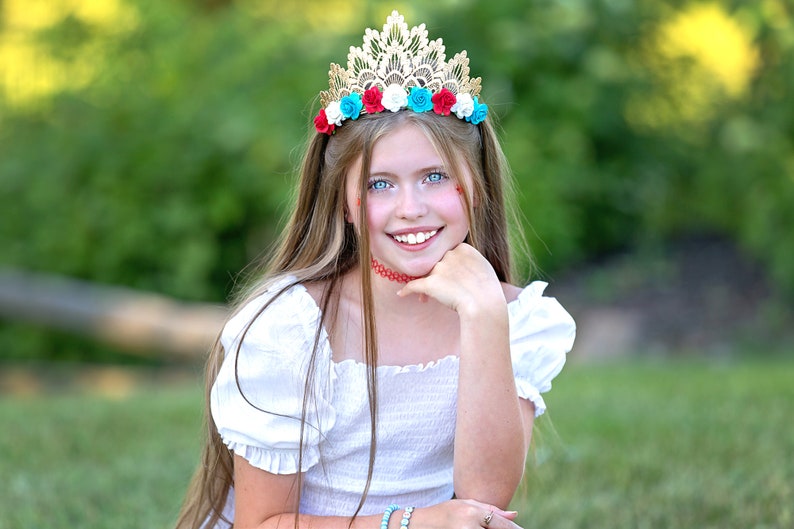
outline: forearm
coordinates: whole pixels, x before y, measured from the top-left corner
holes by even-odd
[[[357,516],[350,526],[350,517],[334,516],[318,516],[314,515],[300,514],[297,521],[297,529],[380,529],[382,514],[377,515]],[[295,529],[295,513],[284,513],[269,518],[264,522],[256,527],[258,529]],[[391,524],[395,529],[399,526],[399,522],[396,524]],[[234,528],[238,528],[237,523]]]
[[[493,505],[473,500],[449,500],[435,505],[414,509],[409,518],[411,529],[443,529],[472,527],[481,528],[484,516],[490,513],[492,517],[489,529],[521,529],[513,521],[518,513],[504,511]],[[297,529],[382,529],[385,514],[358,516],[351,522],[350,517],[333,517],[302,515],[297,520]],[[271,517],[256,529],[290,529],[295,527],[295,515],[288,513]],[[403,529],[401,522],[405,521],[406,508],[399,507],[388,516],[387,529]],[[240,529],[239,525],[235,523],[235,529]]]
[[[357,516],[351,525],[350,516],[320,516],[305,514],[295,514],[299,507],[298,491],[301,486],[300,474],[274,474],[253,466],[242,456],[234,455],[234,529],[379,529],[382,515]]]
[[[461,314],[461,345],[454,469],[454,488],[457,497],[476,499],[504,508],[509,503],[523,475],[528,440],[514,380],[509,351],[509,326],[506,306],[500,306],[495,309]]]

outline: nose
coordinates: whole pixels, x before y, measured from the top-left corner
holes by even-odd
[[[420,191],[410,186],[400,188],[397,196],[396,215],[401,218],[418,218],[422,216],[426,213],[426,203]]]

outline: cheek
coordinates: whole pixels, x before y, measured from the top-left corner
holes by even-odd
[[[370,231],[379,231],[386,224],[391,213],[389,205],[377,200],[369,200],[366,207],[367,215],[367,223]]]
[[[456,188],[454,188],[439,194],[434,202],[437,211],[447,217],[464,219],[468,224],[468,217],[466,211],[465,199],[462,194],[458,192]]]

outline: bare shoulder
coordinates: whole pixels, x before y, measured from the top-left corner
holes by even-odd
[[[523,289],[517,286],[507,283],[502,283],[502,287],[505,297],[506,301],[509,303],[513,301],[518,298],[519,294],[521,293]]]
[[[335,291],[333,295],[332,303],[345,302],[352,299],[357,300],[360,296],[360,287],[357,288],[358,282],[356,281],[357,275],[351,272],[347,272],[341,279],[341,280],[334,289]],[[306,281],[301,284],[318,305],[322,305],[322,301],[330,285],[330,280],[319,280],[315,281]]]
[[[314,282],[305,282],[301,284],[318,305],[320,305],[322,297],[327,285],[325,281],[318,281]]]

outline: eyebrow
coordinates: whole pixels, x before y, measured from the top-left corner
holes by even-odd
[[[425,174],[433,172],[447,172],[446,166],[442,165],[434,165],[426,167],[415,170],[413,174]],[[383,176],[390,177],[394,177],[397,175],[390,171],[375,171],[368,173],[368,177]]]

